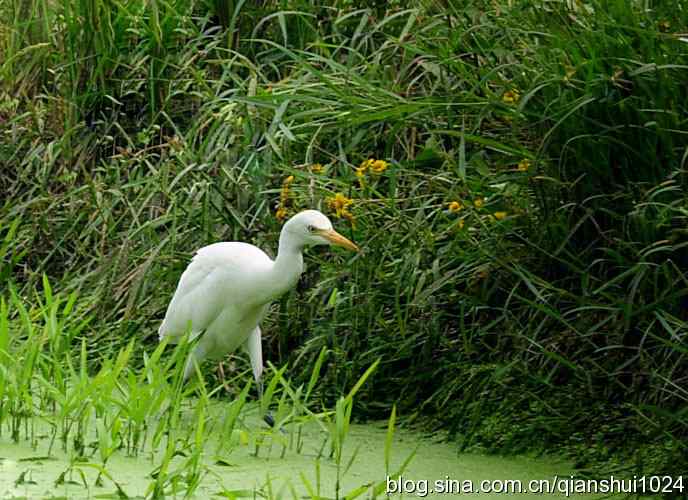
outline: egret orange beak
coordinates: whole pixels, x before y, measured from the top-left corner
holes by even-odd
[[[331,244],[343,247],[353,251],[359,251],[359,247],[345,237],[333,230],[319,230],[318,234],[329,241]]]

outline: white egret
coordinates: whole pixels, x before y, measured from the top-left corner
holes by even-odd
[[[183,273],[158,332],[160,339],[169,338],[171,343],[178,343],[190,328],[190,339],[201,337],[191,353],[185,367],[184,380],[188,379],[194,371],[194,365],[206,359],[219,358],[243,346],[248,352],[254,377],[262,398],[261,376],[263,369],[260,323],[267,311],[270,303],[294,286],[303,271],[303,250],[305,246],[326,244],[337,245],[352,250],[359,250],[356,245],[335,231],[329,219],[317,210],[306,210],[295,215],[285,223],[281,231],[277,256],[274,261],[256,246],[241,242],[220,242],[201,248]],[[266,416],[266,421],[272,425],[271,418]]]

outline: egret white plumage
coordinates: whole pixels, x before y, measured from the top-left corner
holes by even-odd
[[[281,231],[277,257],[273,260],[256,246],[241,242],[220,242],[201,248],[183,273],[158,332],[160,339],[169,338],[171,343],[178,343],[190,328],[191,340],[201,336],[191,353],[185,367],[184,380],[188,379],[194,371],[194,364],[207,359],[219,358],[242,346],[248,351],[254,377],[262,397],[261,377],[263,369],[260,323],[267,312],[270,303],[295,285],[304,268],[302,252],[305,246],[328,244],[341,246],[351,250],[359,250],[356,245],[335,231],[329,219],[317,210],[306,210],[295,215],[285,223]]]

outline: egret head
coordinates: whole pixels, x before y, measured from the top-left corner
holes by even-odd
[[[305,210],[295,215],[287,221],[283,228],[283,232],[288,234],[305,246],[321,245],[325,244],[341,246],[350,250],[359,251],[358,247],[349,240],[334,230],[331,222],[325,215],[318,211],[314,210]]]

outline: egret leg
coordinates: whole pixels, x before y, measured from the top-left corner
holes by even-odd
[[[258,393],[258,397],[259,401],[262,401],[263,398],[264,386],[262,379],[258,379],[257,381],[256,379]]]
[[[248,352],[255,380],[257,385],[259,400],[262,404],[264,390],[262,378],[261,379],[263,369],[261,338],[261,331],[259,326],[257,326],[249,335],[246,341],[245,347]],[[269,412],[263,416],[263,420],[271,427],[274,427],[275,423],[274,419]]]
[[[269,411],[263,416],[263,420],[271,427],[275,427],[275,422],[272,415]],[[262,378],[256,381],[258,390],[259,399],[262,403],[263,395],[263,382]]]

